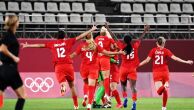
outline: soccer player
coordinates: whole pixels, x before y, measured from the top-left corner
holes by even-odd
[[[98,79],[99,69],[99,64],[98,53],[103,53],[105,55],[123,54],[125,53],[122,51],[117,52],[113,52],[107,51],[95,43],[90,33],[86,38],[86,41],[81,44],[77,49],[76,52],[75,52],[71,54],[71,58],[75,57],[77,55],[81,54],[82,61],[80,69],[80,72],[85,84],[83,85],[87,85],[88,84],[89,99],[88,101],[87,110],[91,110],[91,104],[92,104],[95,91],[96,80]],[[86,104],[86,97],[82,103],[84,107]]]
[[[0,59],[1,63],[0,68],[0,110],[3,106],[3,93],[5,89],[9,86],[14,90],[18,98],[18,99],[15,106],[15,110],[23,110],[23,108],[25,101],[26,95],[24,89],[23,82],[19,74],[18,69],[18,63],[20,60],[18,56],[19,52],[19,43],[15,35],[17,29],[19,25],[19,21],[18,17],[14,15],[9,15],[11,16],[6,16],[5,21],[5,25],[4,27],[6,31],[7,31],[3,37],[0,42],[0,53],[1,51]]]
[[[122,92],[124,99],[123,106],[126,107],[127,107],[128,98],[127,97],[127,80],[129,80],[130,85],[132,93],[132,98],[133,102],[131,110],[136,110],[137,92],[136,87],[137,73],[136,69],[137,69],[139,63],[138,50],[141,42],[144,36],[149,29],[149,27],[147,24],[144,28],[144,31],[138,40],[132,43],[132,37],[130,35],[126,35],[124,38],[124,43],[120,42],[119,42],[118,46],[122,49],[128,48],[127,47],[132,49],[131,53],[130,53],[126,55],[121,55],[122,61],[120,68],[120,80],[122,88]]]
[[[162,95],[163,93],[163,101],[162,110],[166,110],[166,106],[168,97],[168,93],[167,89],[169,86],[169,75],[168,62],[168,58],[170,58],[176,61],[183,63],[192,65],[193,63],[193,61],[191,60],[183,60],[180,58],[175,56],[169,49],[165,48],[165,45],[166,41],[164,37],[159,37],[156,42],[157,47],[153,48],[149,53],[147,58],[140,63],[139,66],[142,66],[146,64],[152,59],[153,63],[152,62],[153,68],[152,66],[153,73],[153,77],[155,85],[155,87],[157,91],[158,95]]]
[[[110,108],[111,106],[110,91],[110,80],[109,82],[110,74],[110,56],[102,55],[104,54],[99,54],[100,70],[102,73],[104,80],[103,84],[105,89],[105,95],[104,97],[106,98],[107,102],[104,106],[106,108]],[[100,36],[97,36],[95,40],[96,43],[103,48],[108,51],[110,51],[111,44],[112,45],[116,45],[116,44],[113,39],[108,37],[107,34],[108,33],[107,29],[103,26],[101,29],[100,34]]]
[[[74,85],[74,71],[72,63],[72,58],[71,60],[70,55],[71,49],[73,45],[76,41],[81,39],[83,38],[89,33],[97,29],[96,26],[93,26],[91,29],[74,38],[66,39],[64,39],[64,33],[63,31],[59,31],[59,36],[58,34],[57,40],[45,43],[46,44],[22,44],[23,46],[23,48],[48,48],[51,50],[53,57],[53,62],[57,79],[61,86],[61,93],[63,96],[66,90],[66,83],[67,81],[71,90],[72,96],[72,97],[74,104],[74,109],[78,109],[78,103],[77,96]]]

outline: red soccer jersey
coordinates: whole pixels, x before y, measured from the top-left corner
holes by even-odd
[[[109,38],[106,36],[98,36],[97,38],[96,36],[95,42],[100,46],[105,49],[105,50],[110,51],[111,44],[114,44],[115,43],[113,39]],[[104,56],[103,54],[102,58]],[[105,57],[107,57],[106,55]]]
[[[168,63],[167,65],[168,61],[168,58],[172,56],[173,54],[171,51],[165,48],[163,48],[155,47],[157,48],[153,48],[150,52],[148,56],[152,58],[153,62],[153,70],[154,72],[158,72],[169,71],[168,68]]]
[[[140,45],[141,41],[139,40],[138,40],[133,43],[132,44],[132,53],[131,51],[130,55],[121,55],[122,61],[122,62],[121,66],[129,68],[130,67],[134,68],[135,66],[136,68],[139,63],[138,50],[138,49]],[[121,42],[119,42],[119,48],[124,49],[126,46],[127,45]]]
[[[72,58],[71,60],[70,55],[71,49],[76,40],[76,38],[69,38],[71,39],[64,40],[62,39],[49,42],[45,44],[46,48],[49,48],[51,50],[53,57],[53,62],[54,64],[63,63],[72,63]]]
[[[102,52],[103,50],[103,48],[97,45],[97,46],[96,50],[85,50],[84,47],[89,45],[87,44],[89,43],[83,42],[84,43],[80,44],[76,51],[77,54],[81,54],[82,62],[82,64],[90,66],[90,64],[96,64],[96,63],[98,56],[98,52]]]

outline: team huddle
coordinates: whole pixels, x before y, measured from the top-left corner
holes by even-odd
[[[157,93],[163,96],[162,110],[166,110],[166,105],[168,97],[169,78],[168,61],[168,57],[176,61],[187,64],[193,64],[193,61],[189,60],[183,60],[175,56],[169,49],[165,48],[166,41],[163,37],[159,37],[156,41],[156,47],[152,49],[149,53],[147,58],[141,62],[139,61],[138,54],[138,50],[142,40],[144,36],[149,30],[149,25],[144,26],[144,31],[137,41],[133,41],[131,35],[125,35],[123,40],[118,40],[115,35],[111,31],[107,23],[105,25],[101,27],[100,32],[95,36],[93,32],[98,29],[95,25],[89,30],[83,33],[76,37],[72,38],[66,39],[63,31],[58,32],[57,40],[42,44],[33,44],[23,43],[21,44],[23,48],[48,48],[51,50],[53,57],[53,63],[55,70],[56,77],[58,81],[61,86],[61,95],[64,96],[67,88],[67,82],[70,87],[75,110],[79,109],[78,100],[74,83],[74,74],[73,63],[72,59],[80,54],[82,61],[80,67],[80,74],[82,78],[84,83],[83,88],[84,97],[82,102],[82,106],[86,107],[87,110],[91,110],[91,108],[111,108],[111,97],[115,97],[117,103],[116,108],[127,107],[128,103],[127,86],[128,80],[130,85],[132,93],[131,97],[133,101],[131,110],[136,110],[137,92],[136,88],[137,72],[137,68],[142,66],[152,60],[153,64],[153,78]],[[122,94],[124,99],[122,103],[117,87],[120,82],[122,89]],[[75,43],[82,39],[80,44],[73,53],[71,49]],[[119,65],[120,61],[119,60],[121,57],[121,64]],[[102,100],[102,104],[99,102]]]

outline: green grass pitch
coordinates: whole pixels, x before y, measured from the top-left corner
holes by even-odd
[[[26,102],[24,109],[25,110],[73,110],[73,104],[71,99],[69,98],[61,99],[63,98],[56,98],[54,99],[27,99]],[[170,110],[194,110],[194,98],[171,98],[168,100],[168,104],[167,109]],[[161,106],[162,102],[161,98],[140,98],[137,103],[137,110],[161,110]],[[14,106],[16,101],[16,99],[5,99],[4,104],[4,108],[1,110],[14,110]],[[110,109],[106,109],[109,110],[118,110],[115,106],[116,103],[114,99],[113,100],[113,107]],[[128,108],[123,108],[119,110],[130,110],[131,105],[131,101],[129,101],[128,104],[129,105]],[[79,110],[86,110],[86,108],[82,107],[81,104],[82,99],[80,99],[79,102],[80,107]],[[92,109],[95,110],[101,110],[99,109]]]

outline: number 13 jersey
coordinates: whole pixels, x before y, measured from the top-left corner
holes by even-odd
[[[76,40],[76,38],[71,38],[66,40],[62,39],[61,39],[53,41],[46,43],[45,42],[45,47],[50,49],[52,53],[53,57],[53,63],[56,64],[62,64],[60,63],[65,64],[63,63],[72,64],[73,62],[71,58],[70,59],[71,49],[74,44],[75,44]]]

